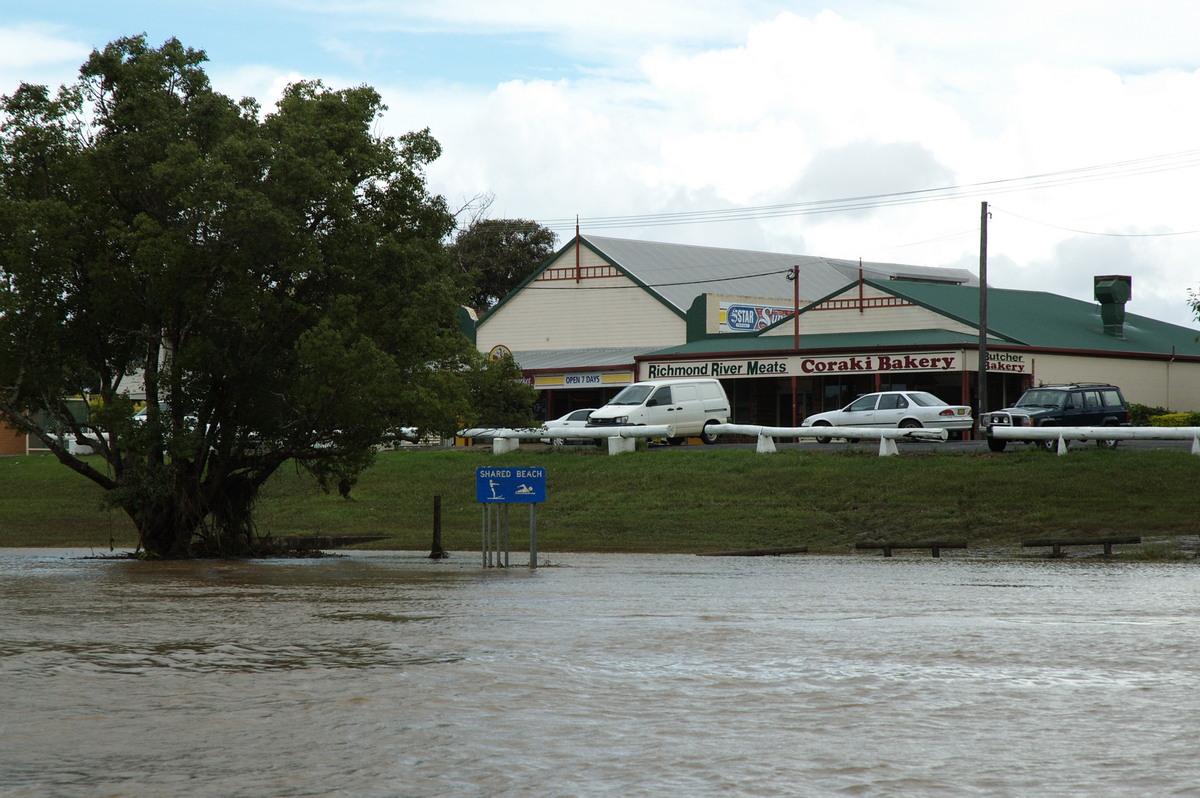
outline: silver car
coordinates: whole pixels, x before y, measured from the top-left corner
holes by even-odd
[[[558,445],[566,443],[595,443],[595,439],[587,438],[572,438],[567,435],[571,430],[587,427],[587,421],[596,408],[585,408],[572,411],[556,419],[545,422],[544,426],[551,435],[541,441]]]
[[[970,406],[951,405],[934,395],[923,391],[886,391],[862,395],[843,408],[811,415],[804,420],[803,426],[810,427],[832,426],[910,428],[943,428],[949,431],[970,430],[974,426]],[[819,443],[828,443],[832,438],[816,438]]]

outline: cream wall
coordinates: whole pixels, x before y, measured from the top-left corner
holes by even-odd
[[[1091,357],[1051,354],[1038,354],[1033,356],[1034,384],[1051,384],[1081,382],[1106,382],[1119,386],[1128,402],[1169,409],[1178,412],[1200,411],[1200,364],[1153,359],[1142,360],[1104,357]]]
[[[575,255],[573,250],[564,253],[476,329],[477,350],[486,352],[500,343],[513,351],[626,347],[662,348],[686,343],[686,322],[683,318],[649,295],[646,290],[622,275],[588,249],[582,248],[579,265],[583,279],[548,279],[575,273]]]

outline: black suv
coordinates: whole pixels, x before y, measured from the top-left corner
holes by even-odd
[[[980,424],[986,429],[989,449],[994,452],[1004,451],[1007,441],[992,437],[990,430],[997,426],[1032,427],[1053,426],[1129,426],[1128,406],[1119,388],[1105,383],[1079,383],[1069,385],[1041,386],[1027,390],[1013,406],[983,414]],[[1040,445],[1048,451],[1056,450],[1057,440],[1028,441]],[[1098,445],[1116,448],[1117,440],[1099,440]]]

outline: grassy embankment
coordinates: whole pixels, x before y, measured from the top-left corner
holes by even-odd
[[[538,465],[547,468],[547,501],[537,510],[540,551],[700,552],[742,548],[807,545],[812,552],[846,553],[860,540],[967,539],[973,548],[1018,546],[1021,538],[1094,535],[1194,536],[1200,528],[1194,491],[1200,459],[1182,451],[1103,451],[1087,446],[1060,458],[1024,448],[999,455],[916,454],[882,458],[871,452],[850,452],[835,445],[820,453],[790,450],[764,456],[748,450],[716,450],[698,446],[609,457],[592,447],[533,448],[497,457],[485,451],[406,451],[382,454],[353,490],[351,502],[319,492],[310,480],[287,468],[269,483],[258,506],[259,532],[275,535],[387,534],[393,537],[375,548],[428,550],[432,540],[433,496],[442,496],[443,544],[450,552],[480,550],[480,506],[473,501],[477,466]],[[125,514],[102,508],[100,489],[47,456],[0,458],[0,546],[74,546],[132,548],[137,538]],[[512,549],[527,546],[528,512],[524,504],[511,508]]]

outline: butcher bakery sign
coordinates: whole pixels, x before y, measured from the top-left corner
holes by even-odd
[[[766,360],[760,359],[723,359],[642,363],[642,379],[656,379],[678,377],[713,377],[722,378],[817,375],[856,373],[909,372],[945,372],[962,369],[962,353],[942,352],[919,354],[878,354],[855,356],[829,356],[819,357],[789,356]]]

